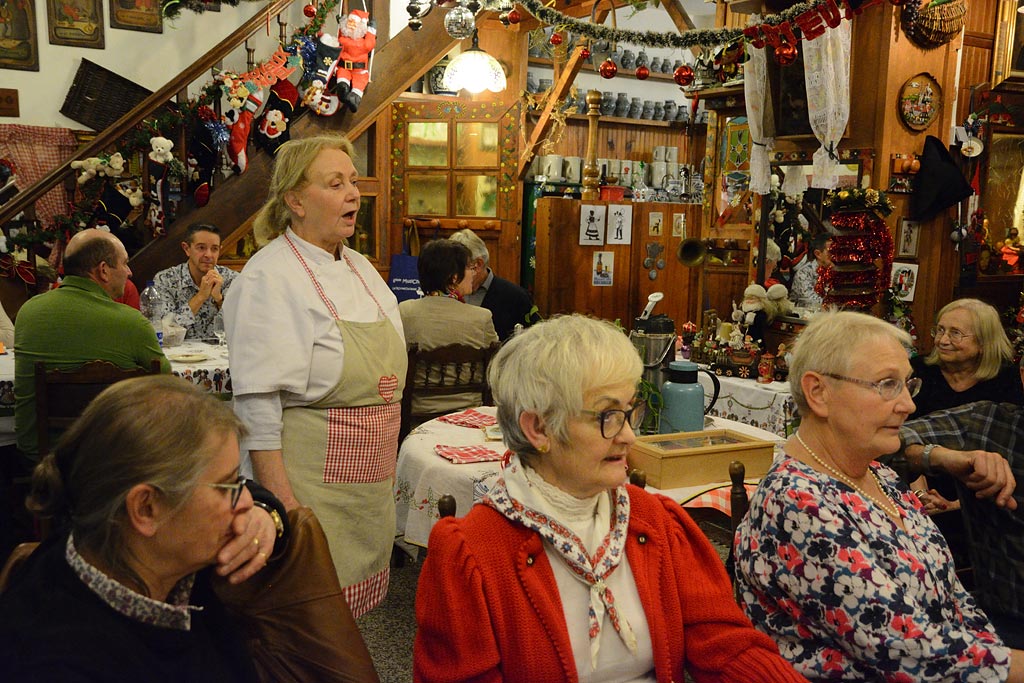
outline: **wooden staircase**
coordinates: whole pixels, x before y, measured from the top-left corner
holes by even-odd
[[[364,133],[397,96],[419,78],[458,42],[447,34],[443,26],[444,13],[433,12],[424,19],[422,28],[414,33],[408,27],[375,50],[372,73],[373,81],[365,93],[357,112],[351,114],[344,108],[332,117],[320,117],[305,111],[290,127],[293,138],[313,135],[324,132],[340,132],[354,140]],[[272,168],[272,157],[250,143],[248,168],[244,174],[220,179],[206,207],[196,208],[189,197],[181,201],[176,219],[167,226],[167,235],[150,241],[131,257],[130,264],[136,284],[142,285],[158,271],[181,262],[180,242],[188,225],[201,220],[223,228],[225,244],[235,241],[250,228],[253,216],[264,202]],[[256,31],[264,29],[267,16],[283,12],[294,0],[272,0],[269,4],[223,41],[86,145],[36,184],[24,189],[0,209],[0,226],[31,207],[38,199],[56,185],[73,180],[75,172],[70,166],[71,161],[118,149],[117,144],[135,127],[204,75]],[[387,175],[387,167],[382,167],[379,174]],[[379,161],[386,166],[387,158]]]

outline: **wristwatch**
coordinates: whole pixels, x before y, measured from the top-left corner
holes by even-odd
[[[926,474],[930,474],[934,472],[930,462],[930,458],[932,451],[939,445],[935,444],[926,444],[923,449],[921,458],[921,462]]]
[[[254,501],[253,505],[266,511],[270,516],[275,526],[276,538],[279,539],[284,535],[285,528],[284,523],[278,511],[269,505],[261,501]]]

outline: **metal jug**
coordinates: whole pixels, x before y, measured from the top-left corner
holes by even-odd
[[[665,374],[669,363],[675,360],[675,346],[676,334],[673,320],[664,314],[659,314],[648,318],[638,317],[634,320],[634,326],[629,337],[638,352],[644,365],[643,378],[653,386],[660,389],[665,380]]]

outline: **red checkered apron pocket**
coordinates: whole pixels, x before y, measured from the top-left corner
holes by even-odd
[[[395,403],[351,408],[328,408],[327,441],[323,479],[324,483],[374,483],[393,477],[395,473],[400,423],[400,404]]]

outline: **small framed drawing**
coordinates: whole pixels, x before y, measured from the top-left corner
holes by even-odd
[[[912,302],[914,298],[916,288],[918,272],[918,265],[907,263],[893,263],[892,267],[891,286],[896,289],[897,295],[901,300],[908,302]]]
[[[897,239],[897,257],[904,258],[917,258],[918,255],[919,241],[921,226],[920,222],[911,220],[907,218],[900,218]]]
[[[592,281],[592,286],[612,286],[614,281],[614,252],[608,251],[596,251],[593,256]]]
[[[607,244],[631,244],[632,220],[632,205],[617,205],[613,204],[608,206]]]
[[[77,2],[62,2],[58,0],[46,0],[48,35],[50,44],[84,48],[105,49],[103,8],[101,0],[81,0]]]
[[[579,233],[579,245],[603,246],[605,242],[606,212],[607,205],[585,205],[581,206]]]

